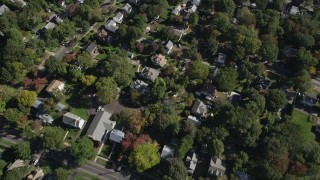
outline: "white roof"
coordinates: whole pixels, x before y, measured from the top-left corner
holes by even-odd
[[[170,147],[172,146],[166,145],[165,145],[162,150],[161,153],[160,157],[163,159],[168,159],[173,157],[174,153],[174,148]]]
[[[112,20],[111,20],[106,24],[104,25],[105,29],[111,32],[115,33],[118,28],[116,22]]]
[[[113,17],[113,20],[118,23],[122,23],[123,18],[123,14],[120,12],[118,12],[116,16]]]
[[[126,3],[124,7],[122,9],[128,13],[130,13],[132,9],[131,5],[128,3]]]
[[[53,29],[56,25],[54,23],[50,22],[49,23],[45,25],[45,29]]]
[[[216,60],[217,63],[224,64],[226,60],[227,57],[228,56],[222,53],[219,53],[218,58]]]
[[[172,14],[177,15],[178,15],[181,10],[182,9],[180,5],[176,6],[174,10],[173,9]]]
[[[196,4],[195,6],[194,4],[189,10],[189,12],[193,13],[196,12],[197,8]]]
[[[64,113],[63,120],[62,119],[63,123],[64,123],[73,127],[81,129],[82,128],[84,124],[84,120],[78,116],[69,112],[68,111],[65,115]]]
[[[169,40],[166,45],[166,48],[170,50],[173,48],[173,44],[172,41]]]
[[[192,122],[196,125],[200,125],[201,123],[195,116],[189,115],[188,118],[188,120]]]
[[[119,143],[121,142],[124,137],[124,132],[121,131],[116,129],[113,129],[110,134],[109,140],[110,139],[112,141]]]
[[[296,6],[292,6],[289,13],[292,15],[295,15],[299,13],[299,7]]]

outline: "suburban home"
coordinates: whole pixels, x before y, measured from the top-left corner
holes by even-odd
[[[69,112],[68,112],[65,114],[64,115],[62,120],[63,122],[64,123],[70,126],[77,128],[82,129],[83,125],[84,127],[85,121],[83,119],[78,116],[73,114]]]
[[[55,23],[49,22],[42,28],[43,31],[51,29],[54,29],[56,25]]]
[[[36,99],[32,106],[33,108],[37,110],[37,113],[43,113],[45,111],[44,104],[43,102],[37,99]]]
[[[195,13],[197,9],[197,7],[198,6],[194,5],[192,7],[188,9],[188,12],[191,13]]]
[[[225,64],[227,57],[227,55],[223,53],[219,53],[217,59],[216,57],[216,61],[215,62],[221,65],[224,64]]]
[[[140,75],[141,77],[151,81],[155,81],[155,79],[159,76],[160,72],[161,71],[156,70],[156,69],[148,67],[145,67],[140,73]]]
[[[104,26],[105,29],[110,32],[115,33],[116,32],[118,28],[116,22],[112,20],[111,20],[107,22]]]
[[[130,86],[131,89],[133,89],[137,90],[140,94],[144,95],[149,93],[150,92],[150,88],[148,87],[149,85],[145,82],[141,80],[137,80],[133,82]]]
[[[296,6],[292,6],[289,11],[289,14],[292,15],[296,15],[300,13],[299,9],[300,8]]]
[[[194,126],[198,126],[202,124],[201,123],[198,119],[197,117],[190,115],[189,115],[187,120],[192,122],[196,125]]]
[[[210,70],[208,78],[211,80],[214,80],[216,76],[220,73],[220,69],[216,67],[211,67]]]
[[[301,104],[302,102],[304,105],[305,106],[311,107],[315,105],[317,105],[315,104],[319,101],[318,100],[317,96],[316,96],[312,94],[308,93],[308,94],[302,96]]]
[[[189,175],[192,175],[194,172],[195,171],[198,160],[198,159],[197,155],[193,149],[191,149],[187,154],[185,161],[185,166],[187,167],[187,171]]]
[[[205,97],[206,100],[208,100],[212,101],[215,97],[215,95],[216,87],[212,84],[206,83],[208,84],[204,84],[201,89],[201,90],[196,92],[196,95],[201,96],[201,95]]]
[[[11,0],[12,3],[19,5],[21,5],[21,7],[23,7],[27,5],[27,3],[23,0]]]
[[[42,114],[38,115],[38,116],[42,122],[42,123],[47,124],[52,124],[54,120],[53,117],[48,114]]]
[[[91,42],[93,43],[91,43],[86,47],[85,51],[93,55],[93,54],[97,54],[98,53],[98,49],[95,43]]]
[[[239,93],[232,91],[228,97],[230,101],[230,103],[234,105],[238,105],[240,100],[241,100],[241,95]]]
[[[15,160],[12,164],[11,162],[7,167],[7,171],[9,171],[13,169],[25,166],[24,161],[20,159]]]
[[[203,102],[198,99],[197,99],[194,104],[191,111],[193,114],[203,117],[207,115],[208,109],[207,105],[203,103]]]
[[[167,59],[162,54],[158,54],[156,55],[151,57],[151,59],[154,65],[158,66],[163,67],[166,65]]]
[[[192,3],[194,5],[199,6],[201,2],[201,0],[192,0],[191,4]]]
[[[211,176],[223,176],[225,173],[226,169],[222,162],[220,158],[216,157],[212,157],[210,161],[210,165],[208,171],[208,175]]]
[[[128,51],[127,54],[127,56],[131,59],[133,59],[135,56],[133,52]]]
[[[113,21],[120,24],[124,21],[123,20],[124,15],[120,12],[118,12],[114,18],[113,16]]]
[[[122,6],[122,10],[126,12],[127,14],[131,13],[132,9],[131,5],[128,3],[127,2],[124,6],[123,8]]]
[[[177,5],[173,11],[170,13],[174,15],[179,15],[180,12],[182,8],[181,5]]]
[[[56,13],[52,13],[49,17],[48,15],[48,20],[50,21],[54,19],[52,18],[55,18],[57,16]]]
[[[58,90],[59,91],[63,91],[64,89],[65,83],[61,81],[57,80],[54,80],[47,86],[46,91],[49,93],[51,93]]]
[[[58,102],[55,106],[55,110],[59,112],[61,112],[67,108],[66,105],[65,105],[60,102]]]
[[[115,121],[111,121],[110,119],[112,115],[111,113],[104,111],[98,111],[95,116],[91,123],[89,128],[88,129],[86,135],[95,141],[104,141],[104,138],[107,133],[108,133],[115,127],[116,123]]]
[[[174,31],[173,30],[174,35],[178,37],[178,41],[180,41],[182,37],[182,36],[186,34],[187,29],[180,29],[175,28],[173,29]]]
[[[3,4],[3,5],[0,6],[0,15],[4,14],[6,11],[10,11],[10,10],[7,6]]]
[[[293,58],[297,56],[298,50],[294,48],[287,46],[285,47],[281,50],[282,54],[285,58]]]
[[[64,21],[58,16],[56,16],[52,19],[54,23],[58,24]]]
[[[169,40],[166,45],[167,46],[165,46],[167,50],[167,54],[170,54],[172,52],[173,46],[173,45],[172,41]]]
[[[110,134],[109,139],[114,142],[119,143],[121,142],[124,137],[125,133],[124,135],[124,132],[121,131],[116,129],[113,129]]]
[[[108,42],[108,38],[106,37],[108,37],[108,33],[104,28],[100,28],[97,33],[97,36],[99,41],[104,43]]]
[[[270,87],[272,83],[270,79],[260,76],[256,79],[255,84],[255,88],[259,90],[266,90]]]
[[[42,178],[44,175],[43,171],[41,170],[43,169],[36,168],[35,170],[30,173],[27,177],[27,180],[38,180],[42,179]]]
[[[59,0],[58,3],[60,6],[65,7],[66,5],[64,0]]]
[[[160,157],[161,157],[161,160],[165,160],[169,161],[169,160],[173,159],[175,150],[172,146],[168,145],[164,145],[163,149],[162,149]]]

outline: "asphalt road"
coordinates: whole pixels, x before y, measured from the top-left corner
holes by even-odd
[[[89,162],[87,165],[77,168],[78,171],[82,171],[90,174],[95,176],[99,179],[104,180],[119,180],[117,179],[123,180],[128,179],[131,177],[129,176],[125,177],[120,173],[113,170],[108,169],[102,166],[92,162]]]

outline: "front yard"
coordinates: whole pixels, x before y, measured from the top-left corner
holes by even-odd
[[[295,109],[293,112],[292,116],[292,120],[295,125],[299,126],[300,132],[306,139],[307,140],[314,140],[315,136],[311,131],[313,124],[310,120],[310,117],[308,115],[298,111],[298,110]]]

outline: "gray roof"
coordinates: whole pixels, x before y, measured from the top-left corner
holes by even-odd
[[[104,135],[107,130],[107,133],[113,129],[116,124],[116,122],[115,121],[111,121],[110,118],[112,115],[111,113],[104,111],[98,111],[91,123],[91,124],[86,134],[91,138],[96,141],[102,141]]]
[[[64,114],[62,122],[66,124],[74,127],[82,129],[80,128],[82,128],[84,124],[84,120],[82,119],[78,116],[69,112],[65,113],[67,114]]]
[[[109,140],[110,139],[112,141],[119,143],[121,142],[124,137],[124,133],[122,131],[115,129],[113,129],[110,134]]]
[[[1,5],[3,6],[0,6],[0,14],[1,16],[4,12],[9,11],[11,10],[5,5]]]
[[[112,20],[111,20],[106,24],[105,23],[104,28],[108,31],[115,33],[118,28],[116,25],[116,22]]]
[[[166,47],[169,51],[170,50],[173,48],[173,44],[171,40],[169,40],[166,45]]]
[[[193,173],[196,167],[198,161],[197,154],[193,151],[195,150],[190,150],[187,155],[185,162],[185,163],[187,167],[187,169],[189,173]]]
[[[163,159],[167,160],[171,160],[169,159],[173,158],[175,149],[169,145],[164,145],[163,149],[162,149],[160,157]]]
[[[92,43],[87,46],[86,51],[90,53],[94,53],[92,52],[97,48],[96,44],[92,42]]]
[[[44,110],[44,103],[41,101],[37,99],[36,100],[32,106],[32,107],[36,109],[40,112],[44,112],[45,108]]]
[[[123,18],[123,14],[120,12],[119,11],[116,15],[116,16],[113,17],[113,20],[118,23],[122,23]]]
[[[137,90],[142,94],[147,94],[145,93],[149,92],[149,87],[148,87],[149,85],[145,82],[141,80],[137,80],[133,82],[130,86],[131,89],[135,89]]]
[[[295,15],[299,13],[299,7],[295,6],[292,6],[289,12],[291,15]]]
[[[215,158],[211,158],[210,165],[209,170],[208,168],[208,173],[209,175],[222,176],[225,174],[226,169],[222,163],[221,159],[220,159],[216,157]]]
[[[160,72],[160,71],[157,70],[149,67],[146,67],[146,69],[145,67],[141,73],[142,76],[147,79],[153,81],[159,76]]]
[[[58,102],[55,107],[55,110],[60,112],[65,109],[66,109],[66,105],[62,104],[63,103]]]
[[[39,115],[39,117],[43,123],[47,123],[52,124],[54,120],[49,114],[42,114],[44,115]]]
[[[128,3],[126,3],[124,7],[121,9],[127,12],[125,13],[130,13],[132,9],[131,5]]]
[[[217,63],[224,64],[227,58],[227,55],[223,54],[224,53],[219,53],[219,54],[216,60]]]
[[[180,5],[176,6],[174,10],[173,9],[172,14],[177,15],[178,15],[181,10],[182,9]]]
[[[202,116],[206,114],[208,109],[207,108],[207,107],[203,102],[198,99],[197,99],[194,104],[192,108],[192,113],[197,115],[201,115]]]
[[[194,5],[199,6],[201,2],[201,0],[193,0],[192,3]]]
[[[198,6],[194,5],[188,10],[190,13],[195,13],[197,9],[197,7]]]

